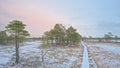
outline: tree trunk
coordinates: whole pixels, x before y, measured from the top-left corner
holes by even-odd
[[[15,40],[16,52],[16,62],[18,65],[19,61],[19,36],[17,32],[16,34]]]

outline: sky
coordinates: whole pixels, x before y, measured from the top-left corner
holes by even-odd
[[[6,25],[11,21],[16,19],[21,21],[28,26],[26,26],[26,30],[28,30],[31,35],[31,37],[38,37],[42,36],[44,32],[51,29],[57,23],[62,24],[67,27],[72,26],[77,29],[77,33],[78,32],[83,36],[87,36],[85,37],[91,36],[96,37],[100,37],[104,36],[104,34],[108,32],[112,32],[115,36],[116,35],[120,36],[120,0],[0,0],[0,30],[4,30]]]

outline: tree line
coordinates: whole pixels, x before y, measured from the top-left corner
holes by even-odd
[[[66,27],[61,24],[55,24],[54,28],[48,31],[44,32],[44,36],[43,34],[42,39],[44,42],[45,43],[50,44],[61,45],[65,45],[63,44],[68,45],[75,45],[79,43],[82,38],[82,36],[78,33],[76,29],[71,26],[67,29],[65,28]]]
[[[92,41],[95,40],[101,42],[120,42],[117,40],[120,40],[120,36],[119,38],[118,36],[113,34],[114,33],[109,32],[103,35],[105,36],[102,37],[94,37],[90,36],[87,38],[88,37],[84,37],[84,39]]]

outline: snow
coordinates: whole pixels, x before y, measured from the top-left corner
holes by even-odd
[[[6,57],[0,57],[0,64],[6,64],[9,60],[10,62],[10,59]]]
[[[77,58],[73,56],[72,56],[68,57],[68,59],[64,62],[62,63],[68,66],[70,66],[76,59],[77,61]]]
[[[107,68],[120,68],[120,44],[116,43],[95,43],[97,44],[93,43],[90,43],[88,46],[90,53],[92,53],[98,66],[98,67]]]
[[[90,46],[95,46],[103,49],[104,50],[109,51],[115,54],[120,55],[120,46],[116,46],[115,44],[105,43],[101,43],[94,45],[94,44]]]
[[[116,54],[120,55],[120,47],[116,46],[113,45],[113,46],[102,45],[101,48],[105,49],[105,50],[113,52],[115,54]]]
[[[87,48],[83,41],[81,43],[84,47],[83,57],[82,68],[89,68],[89,61],[88,58],[89,60]]]
[[[5,64],[11,60],[10,56],[11,58],[13,51],[14,50],[12,50],[8,48],[1,49],[3,48],[1,46],[0,51],[0,65]],[[7,50],[6,51],[6,49],[7,49]]]
[[[82,63],[81,59],[81,56],[80,56],[82,53],[82,48],[71,48],[67,47],[69,48],[65,47],[67,48],[63,47],[65,48],[61,47],[51,47],[47,49],[51,49],[51,51],[48,51],[48,52],[45,57],[44,62],[44,64],[41,64],[41,52],[42,48],[40,47],[42,43],[43,42],[37,41],[31,41],[29,42],[25,42],[21,44],[20,45],[19,49],[20,55],[19,53],[20,57],[20,63],[16,65],[13,66],[13,64],[15,60],[15,47],[13,46],[0,46],[0,68],[8,68],[8,67],[12,68],[10,67],[15,68],[32,68],[30,67],[35,68],[33,67],[38,68],[63,68],[80,67],[81,61]]]
[[[36,66],[35,68],[81,68],[79,67],[86,68],[91,68],[91,63],[92,65],[96,65],[94,64],[97,63],[98,67],[107,68],[120,68],[120,44],[110,43],[98,43],[86,44],[85,42],[81,42],[84,48],[82,49],[82,48],[77,47],[79,48],[60,47],[51,47],[47,49],[51,49],[51,51],[48,51],[48,52],[45,57],[44,63],[46,64],[42,65],[41,64],[41,52],[42,48],[40,48],[40,45],[43,43],[40,41],[34,41],[32,42],[26,42],[22,44],[20,44],[20,49],[19,47],[20,53],[20,61],[21,63],[17,65],[13,66],[10,65],[14,62],[14,60],[12,60],[16,58],[13,57],[15,53],[15,47],[12,45],[8,46],[4,46],[0,45],[0,68],[6,68],[10,67],[15,68],[34,68],[34,66]],[[92,64],[90,61],[90,59],[92,59]],[[92,54],[92,57],[90,57],[90,54]],[[83,54],[82,51],[83,49],[84,49]],[[96,68],[95,66],[94,68]]]
[[[1,45],[0,48],[0,68],[3,66],[1,65],[5,65],[10,62],[12,58],[15,53],[15,47],[12,45],[7,46]],[[41,42],[35,41],[37,42],[26,42],[22,44],[20,44],[20,53],[23,53],[30,52],[30,49],[32,51],[36,50],[36,49]],[[34,43],[34,47],[33,45]],[[28,46],[28,44],[29,44],[29,45]],[[30,44],[31,44],[31,45],[30,46]],[[27,45],[27,46],[26,47],[26,45]]]
[[[37,51],[38,49],[37,48],[39,45],[39,43],[35,44],[37,43],[34,44],[33,42],[33,45],[29,45],[20,47],[20,49],[19,49],[21,53],[25,53],[33,51]]]
[[[54,48],[54,50],[53,51],[49,51],[49,53],[45,59],[46,63],[47,63],[47,67],[45,68],[55,68],[53,67],[58,68],[70,68],[74,66],[74,65],[77,66],[81,64],[80,59],[80,57],[75,56],[81,54],[79,53],[81,52],[82,53],[80,49],[79,48],[73,49],[66,48],[68,49],[66,49],[62,48],[64,49],[60,48]],[[78,61],[77,64],[74,64],[74,62],[75,62]],[[54,54],[55,55],[50,55],[50,54]],[[72,50],[71,52],[69,51]],[[77,55],[75,55],[75,54],[76,54]],[[50,64],[52,65],[49,65]]]

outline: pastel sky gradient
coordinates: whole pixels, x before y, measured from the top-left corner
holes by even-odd
[[[31,35],[31,37],[40,37],[46,31],[52,28],[56,23],[60,23],[66,26],[66,27],[71,26],[72,26],[77,29],[77,30],[81,35],[86,36],[92,36],[96,37],[103,36],[105,33],[110,32],[111,32],[116,35],[120,36],[120,0],[0,0],[0,30],[4,30],[4,27],[11,21],[17,19],[22,21],[27,25],[26,28],[30,33]]]

